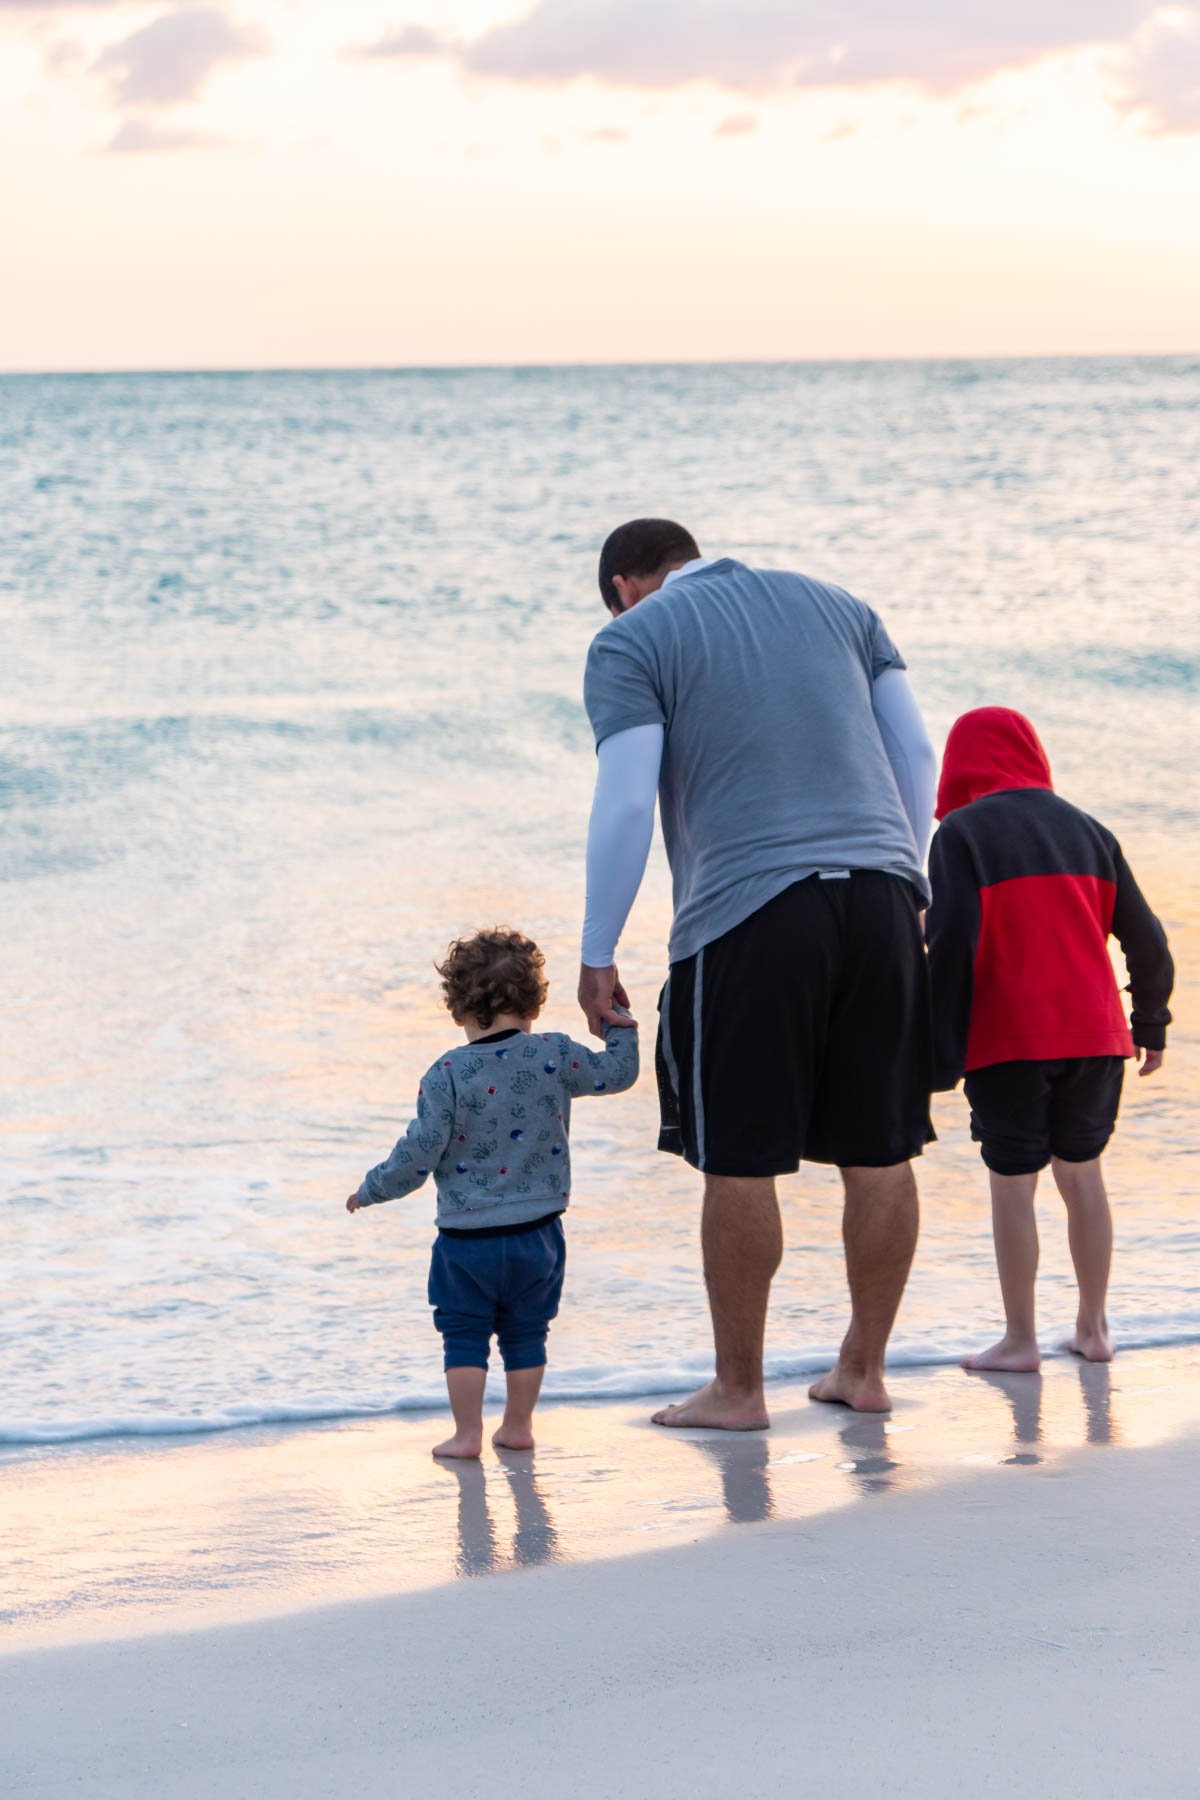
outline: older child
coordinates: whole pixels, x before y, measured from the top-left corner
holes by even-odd
[[[607,1029],[605,1052],[592,1051],[560,1033],[532,1033],[547,993],[542,952],[519,932],[496,928],[456,942],[439,968],[447,1006],[468,1042],[448,1051],[426,1072],[419,1090],[417,1116],[385,1162],[371,1170],[345,1205],[350,1213],[413,1193],[432,1172],[438,1192],[437,1226],[427,1295],[444,1342],[446,1380],[455,1423],[454,1435],[432,1449],[435,1457],[478,1458],[482,1445],[482,1407],[491,1336],[496,1334],[506,1373],[508,1404],[493,1443],[513,1450],[533,1448],[532,1414],[543,1379],[549,1323],[557,1314],[566,1261],[562,1215],[569,1203],[569,1128],[571,1099],[586,1095],[619,1093],[632,1086],[639,1070],[635,1021]]]
[[[1113,1229],[1099,1160],[1115,1126],[1126,1058],[1137,1057],[1144,1077],[1162,1064],[1174,969],[1163,928],[1146,903],[1111,831],[1054,793],[1047,756],[1031,723],[1018,712],[991,706],[960,717],[947,740],[937,807],[940,826],[931,847],[928,937],[935,1020],[936,1088],[953,1088],[964,1074],[972,1131],[990,1175],[994,1239],[1006,1319],[1004,1338],[963,1362],[971,1370],[1033,1371],[1041,1364],[1035,1328],[1035,1283],[1039,1249],[1033,1200],[1039,1173],[1049,1164],[1067,1212],[1068,1237],[1080,1292],[1076,1330],[1066,1347],[1092,1361],[1108,1361],[1114,1353],[1105,1311]],[[1130,975],[1131,1035],[1106,945],[1111,932],[1121,945]]]

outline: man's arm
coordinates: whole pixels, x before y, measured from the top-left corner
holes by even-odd
[[[937,757],[904,669],[893,667],[884,670],[873,682],[872,707],[884,746],[914,836],[919,861],[924,862],[933,821],[938,769]]]
[[[605,1026],[621,1022],[616,1006],[628,1007],[628,999],[620,985],[615,965],[616,947],[642,881],[653,835],[656,797],[664,743],[663,725],[646,723],[606,737],[599,746],[597,779],[588,833],[585,922],[583,931],[579,999],[594,1036],[605,1036]]]

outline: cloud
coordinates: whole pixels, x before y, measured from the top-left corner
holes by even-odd
[[[146,119],[132,118],[125,121],[107,146],[108,151],[120,153],[153,152],[230,147],[231,140],[206,132],[160,125]]]
[[[1161,133],[1200,131],[1200,5],[1166,7],[1155,15],[1135,37],[1121,60],[1119,101],[1129,111],[1144,111],[1152,128]]]
[[[453,54],[455,47],[453,38],[422,25],[409,25],[387,31],[376,41],[368,45],[352,47],[348,53],[356,56],[385,59]]]
[[[196,97],[218,64],[266,54],[270,44],[258,29],[235,26],[222,11],[212,7],[187,7],[165,14],[102,51],[92,68],[110,78],[117,101],[123,106],[167,107]]]
[[[621,144],[629,141],[631,133],[627,130],[617,127],[599,127],[585,133],[586,141],[598,143],[615,144]]]
[[[70,74],[85,67],[89,61],[90,53],[78,42],[72,39],[60,38],[48,46],[44,53],[45,66],[53,73],[63,72]]]
[[[730,138],[746,135],[758,129],[759,121],[756,115],[749,113],[741,113],[728,116],[714,128],[714,136],[721,138]]]
[[[867,85],[902,80],[945,91],[1052,53],[1124,39],[1154,12],[1150,0],[970,0],[745,0],[538,0],[524,16],[460,40],[415,25],[393,31],[368,53],[411,56],[448,55],[470,72],[521,82],[561,83],[585,76],[610,85],[665,89],[703,80],[728,89],[759,93],[790,87]]]

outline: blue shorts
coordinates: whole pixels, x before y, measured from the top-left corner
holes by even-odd
[[[560,1214],[531,1227],[499,1232],[439,1232],[432,1254],[428,1291],[436,1327],[444,1338],[445,1369],[466,1366],[488,1368],[490,1340],[495,1333],[506,1372],[544,1366],[549,1324],[558,1311],[565,1270],[565,1236]]]

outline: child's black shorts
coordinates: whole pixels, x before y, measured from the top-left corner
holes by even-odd
[[[1087,1162],[1100,1156],[1111,1138],[1117,1118],[1125,1068],[1124,1059],[1113,1055],[1064,1059],[1003,1062],[968,1072],[963,1085],[971,1108],[971,1132],[987,1167],[998,1174],[1014,1176],[1038,1172],[1047,1166],[1052,1156],[1067,1162]]]

